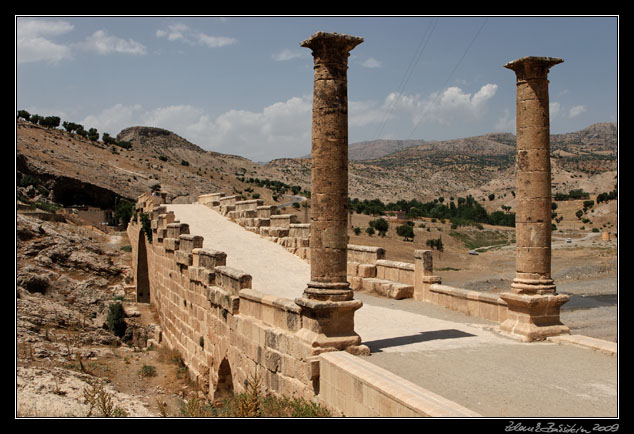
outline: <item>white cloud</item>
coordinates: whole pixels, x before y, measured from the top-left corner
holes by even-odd
[[[125,106],[121,104],[116,104],[115,106],[102,110],[99,114],[86,116],[83,120],[79,122],[85,129],[96,128],[101,136],[103,132],[107,132],[114,137],[123,129],[131,126],[138,125],[138,117],[142,109],[142,105]]]
[[[201,33],[197,35],[199,43],[208,47],[212,48],[221,47],[233,44],[237,42],[236,38],[217,36],[212,36]]]
[[[114,53],[118,53],[140,55],[144,55],[147,51],[144,45],[131,39],[126,40],[115,36],[110,36],[103,30],[97,30],[84,41],[77,44],[77,47],[87,51],[92,51],[102,55]]]
[[[382,122],[386,117],[389,119],[393,118],[394,116],[386,112],[385,107],[380,107],[375,101],[349,101],[349,109],[348,107],[349,118],[348,122],[350,127],[363,127],[368,125]]]
[[[277,61],[285,61],[297,58],[306,57],[310,54],[307,52],[296,50],[285,49],[280,52],[272,55],[272,58]]]
[[[71,51],[69,47],[64,45],[53,42],[49,38],[67,33],[73,30],[73,26],[69,23],[64,21],[35,20],[27,19],[18,19],[16,25],[16,55],[18,64],[33,62],[44,61],[52,63],[56,63],[62,60],[71,58]]]
[[[176,23],[177,24],[172,24],[168,26],[168,30],[157,30],[156,35],[158,37],[168,37],[166,38],[171,41],[180,40],[185,40],[184,32],[189,31],[189,27],[184,24]]]
[[[87,116],[81,123],[86,128],[97,128],[100,134],[106,132],[115,137],[122,129],[137,125],[151,126],[166,129],[179,135],[202,148],[218,152],[243,156],[256,161],[266,161],[276,158],[300,156],[310,153],[311,129],[312,96],[296,97],[264,107],[261,111],[231,110],[213,118],[201,108],[188,105],[172,105],[144,111],[140,105],[125,106],[121,104],[105,109],[100,114]]]
[[[362,66],[368,68],[379,68],[383,65],[382,64],[381,62],[374,58],[369,58],[362,62],[361,63]]]
[[[505,109],[503,114],[498,120],[494,127],[496,131],[505,132],[510,132],[515,134],[516,126],[516,120],[515,113],[511,113],[510,109]]]
[[[425,98],[418,95],[400,95],[394,92],[388,95],[385,100],[384,107],[389,108],[394,111],[406,113],[410,115],[414,124],[426,121],[434,122],[445,125],[449,125],[455,120],[463,120],[480,119],[486,111],[488,101],[496,94],[497,84],[486,84],[474,94],[467,93],[457,86],[450,87],[440,92],[435,92]]]
[[[221,47],[233,44],[237,42],[237,39],[231,37],[219,36],[212,36],[192,29],[187,25],[180,23],[176,23],[168,26],[167,30],[161,29],[156,31],[155,35],[159,38],[166,38],[170,41],[180,41],[192,45],[202,45],[211,48]]]
[[[549,105],[549,113],[552,120],[560,116],[566,117],[570,119],[574,118],[587,111],[587,107],[583,105],[579,105],[573,106],[570,109],[562,107],[560,103],[556,102],[551,102]]]
[[[587,110],[585,106],[581,105],[576,105],[578,106],[573,106],[569,111],[569,117],[572,118],[573,118],[583,113]]]
[[[261,112],[256,112],[241,110],[231,110],[219,116],[209,124],[206,130],[205,142],[213,151],[242,155],[257,161],[266,161],[276,158],[304,155],[310,151],[312,101],[312,97],[293,97],[286,101],[275,103],[266,107]]]

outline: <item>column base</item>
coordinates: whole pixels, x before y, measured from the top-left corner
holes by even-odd
[[[569,328],[560,322],[560,307],[569,300],[570,296],[561,294],[535,294],[531,295],[506,292],[499,295],[507,304],[507,319],[500,324],[499,329],[502,334],[527,342],[545,340],[547,337],[570,333]]]
[[[349,301],[353,299],[354,291],[350,288],[350,284],[347,282],[322,282],[310,281],[305,290],[302,298],[319,301]]]
[[[369,354],[369,348],[361,343],[361,337],[354,330],[354,312],[362,307],[363,303],[359,300],[331,301],[323,301],[316,299],[310,299],[305,296],[295,299],[295,303],[302,308],[302,329],[297,332],[298,336],[311,347],[312,355],[316,355],[323,352],[344,350],[356,354],[365,355]]]
[[[511,285],[513,292],[517,294],[534,295],[540,295],[555,294],[556,290],[556,286],[553,280],[549,278],[515,277]]]

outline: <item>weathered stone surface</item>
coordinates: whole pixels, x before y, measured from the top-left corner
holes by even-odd
[[[501,330],[529,341],[567,332],[567,328],[559,322],[559,307],[569,299],[563,296],[554,296],[555,286],[551,278],[551,193],[550,136],[548,85],[547,75],[551,66],[561,63],[561,59],[541,57],[525,57],[509,63],[504,66],[515,71],[517,82],[517,123],[516,195],[517,203],[516,226],[516,276],[512,285],[512,291],[499,295],[508,305],[507,319],[501,324]]]

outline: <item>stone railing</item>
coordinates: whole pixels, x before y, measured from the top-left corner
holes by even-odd
[[[198,202],[211,208],[248,230],[281,245],[287,250],[305,260],[310,261],[310,250],[309,246],[310,224],[298,224],[295,214],[275,214],[277,207],[273,205],[263,205],[263,201],[259,199],[249,200],[241,200],[241,196],[226,196],[223,192],[199,196]]]
[[[325,352],[314,347],[310,338],[314,320],[304,316],[302,308],[293,300],[278,297],[252,289],[252,276],[229,266],[226,253],[203,245],[203,237],[191,233],[187,223],[178,221],[154,196],[142,195],[137,202],[137,210],[149,216],[152,233],[152,242],[146,237],[139,216],[128,225],[127,233],[132,246],[133,268],[136,277],[143,260],[150,293],[149,301],[156,308],[161,328],[155,343],[177,350],[182,357],[190,376],[211,399],[220,399],[230,394],[243,392],[247,381],[258,374],[265,389],[274,394],[299,397],[318,402],[327,407],[336,415],[359,416],[440,416],[461,417],[478,415],[383,370],[362,359],[341,351]],[[372,267],[384,276],[412,282],[412,269],[407,265],[384,260],[384,249],[361,246],[349,246],[350,257],[359,260],[359,268]],[[275,225],[264,227],[285,228],[288,223],[288,237],[307,238],[309,227],[293,223],[285,216],[274,216]],[[210,195],[207,199],[218,207],[225,206],[228,214],[251,210],[254,204],[219,204],[222,197]],[[235,219],[268,218],[269,210],[256,203],[256,217],[234,214]],[[355,401],[354,408],[350,407],[349,401]]]
[[[437,305],[469,315],[499,322],[506,320],[507,303],[496,294],[485,293],[441,285],[441,277],[433,275],[433,264],[431,252],[426,250],[415,250],[414,263],[385,260],[386,251],[380,247],[353,245],[349,244],[348,249],[348,258],[347,273],[351,289],[370,292],[394,299],[412,298]],[[275,215],[275,206],[263,206],[260,200],[237,201],[235,196],[226,197],[223,192],[200,196],[199,201],[219,212],[228,207],[222,208],[221,201],[230,201],[232,208],[226,214],[231,220],[252,231],[280,245],[305,260],[310,262],[310,224],[298,224],[294,214]]]
[[[151,215],[152,243],[145,237],[139,219],[130,223],[127,230],[133,249],[133,259],[138,260],[139,243],[144,243],[150,284],[150,302],[156,307],[160,322],[162,342],[180,353],[193,380],[213,398],[219,398],[230,391],[237,393],[244,391],[245,380],[256,373],[261,377],[265,388],[273,393],[314,399],[316,392],[314,388],[318,377],[318,358],[309,344],[297,336],[303,326],[300,308],[291,300],[273,297],[251,289],[251,276],[243,271],[227,266],[227,255],[223,252],[203,246],[203,237],[189,233],[189,225],[176,220],[173,213],[167,212],[165,206],[155,206],[153,200],[141,197],[138,209]]]

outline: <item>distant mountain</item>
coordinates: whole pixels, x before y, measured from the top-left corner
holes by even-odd
[[[348,150],[349,154],[349,160],[356,161],[370,160],[382,157],[408,148],[417,146],[426,143],[424,140],[376,140],[370,141],[358,142],[349,144]]]
[[[107,191],[124,198],[134,198],[157,184],[176,201],[191,201],[201,194],[220,191],[230,194],[243,194],[246,198],[259,193],[263,199],[271,198],[270,190],[254,188],[254,184],[245,181],[251,178],[275,180],[309,190],[311,182],[311,158],[283,158],[261,165],[242,157],[207,151],[167,130],[150,127],[132,127],[121,130],[116,140],[129,142],[133,145],[127,149],[94,141],[57,129],[48,129],[20,119],[17,124],[17,180],[26,175],[36,176],[46,183],[53,196],[66,198],[63,203],[106,196]],[[440,197],[463,196],[471,194],[480,199],[493,193],[501,201],[512,201],[514,186],[515,135],[507,133],[492,133],[479,136],[442,141],[386,140],[350,144],[349,181],[349,196],[361,199],[379,199],[388,202],[404,199],[428,200]],[[612,191],[616,179],[618,140],[616,123],[600,123],[572,133],[551,135],[553,178],[553,191],[565,191],[581,187],[590,192]]]
[[[170,131],[161,128],[141,126],[134,126],[122,130],[117,136],[117,140],[123,140],[132,143],[133,145],[148,146],[165,149],[176,148],[181,148],[202,153],[205,152],[203,149]]]
[[[516,136],[509,133],[491,133],[478,136],[442,141],[417,141],[381,140],[349,144],[349,195],[361,199],[378,198],[385,201],[397,199],[431,199],[442,196],[474,194],[474,196],[494,194],[511,197],[514,189],[514,169],[516,150]],[[553,179],[553,188],[564,190],[583,177],[586,190],[603,188],[604,181],[593,187],[592,175],[613,171],[616,173],[617,157],[617,129],[615,123],[602,123],[589,126],[581,131],[551,136]],[[296,182],[310,185],[310,158],[276,160],[266,164]],[[605,187],[608,191],[612,189],[612,185]]]

